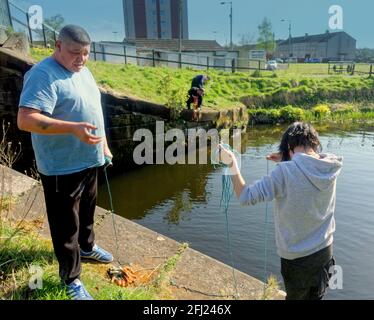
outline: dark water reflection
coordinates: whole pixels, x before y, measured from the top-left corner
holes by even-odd
[[[215,169],[210,165],[156,165],[139,169],[110,179],[116,212],[149,228],[179,241],[188,242],[191,247],[228,264],[230,263],[227,247],[225,220],[219,205],[221,194],[221,169]],[[333,299],[374,299],[374,204],[371,200],[374,192],[374,128],[358,126],[315,126],[320,134],[324,150],[344,156],[344,167],[337,186],[337,203],[336,212],[337,230],[335,236],[335,255],[338,264],[342,266],[344,274],[344,290],[330,291],[326,298]],[[230,220],[231,240],[236,268],[263,280],[264,276],[264,247],[265,229],[268,234],[268,272],[274,274],[281,281],[279,258],[276,253],[273,218],[271,213],[265,228],[265,203],[252,207],[241,207],[234,198],[230,207]],[[266,166],[265,155],[276,149],[284,126],[250,128],[242,140],[242,172],[247,182],[252,182],[266,174]],[[100,186],[99,206],[108,207],[108,198],[105,185]],[[270,170],[275,167],[271,162]],[[273,207],[270,203],[270,214]]]

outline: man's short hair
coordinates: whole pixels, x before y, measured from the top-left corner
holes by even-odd
[[[86,30],[79,26],[75,25],[67,25],[63,27],[59,33],[59,35],[58,40],[63,41],[72,41],[81,45],[85,46],[90,44],[91,40]]]

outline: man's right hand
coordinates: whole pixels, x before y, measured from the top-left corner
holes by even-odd
[[[18,112],[17,123],[19,129],[25,131],[46,135],[72,134],[73,135],[83,142],[91,145],[95,145],[101,142],[103,138],[94,135],[90,133],[90,130],[96,130],[98,127],[86,122],[73,122],[54,119],[43,114],[39,110],[27,107],[20,107]]]
[[[85,122],[81,122],[74,124],[73,134],[81,141],[88,144],[93,145],[100,144],[98,143],[102,142],[102,137],[97,136],[90,133],[90,130],[95,130],[98,128],[97,127],[89,123]]]

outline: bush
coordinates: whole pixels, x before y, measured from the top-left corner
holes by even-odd
[[[251,77],[258,78],[262,77],[262,74],[260,70],[255,70],[251,75]]]
[[[315,106],[312,110],[316,118],[323,118],[328,117],[331,113],[330,107],[328,105],[324,104],[320,104],[320,105]]]
[[[251,109],[247,111],[251,119],[260,124],[269,124],[281,122],[291,123],[292,122],[304,120],[306,116],[306,111],[297,107],[288,106],[278,109],[263,109],[265,108],[257,109]]]
[[[107,86],[113,89],[115,86],[115,82],[113,80],[109,79],[101,79],[103,80],[99,80],[98,83],[101,85]]]
[[[287,106],[280,109],[280,116],[283,121],[288,123],[298,121],[303,120],[305,115],[304,112],[304,110],[300,108],[289,106]]]
[[[248,113],[251,119],[260,124],[273,124],[279,122],[280,118],[280,110],[278,109],[266,109],[262,108],[260,109],[250,109],[249,108]]]
[[[301,86],[310,86],[310,80],[308,79],[304,79],[300,81],[299,84]]]

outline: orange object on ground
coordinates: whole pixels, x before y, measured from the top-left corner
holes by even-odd
[[[133,285],[137,285],[147,283],[150,279],[153,272],[145,272],[145,270],[140,268],[135,268],[135,266],[129,267],[131,266],[126,266],[122,267],[111,267],[107,272],[108,275],[112,283],[114,283],[122,287],[127,287]]]

